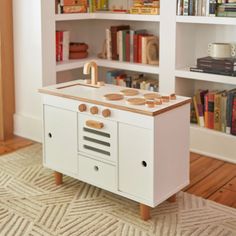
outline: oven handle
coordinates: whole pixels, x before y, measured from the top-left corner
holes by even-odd
[[[102,129],[104,126],[105,125],[101,122],[96,121],[92,120],[87,120],[86,122],[86,126],[92,128],[98,129]]]

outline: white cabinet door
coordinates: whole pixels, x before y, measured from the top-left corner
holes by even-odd
[[[44,108],[44,140],[45,144],[44,151],[45,152],[44,161],[47,166],[53,169],[69,175],[71,174],[73,175],[77,174],[77,113],[75,112],[65,110],[45,105]]]
[[[119,191],[148,200],[152,200],[153,196],[153,132],[150,130],[132,126],[124,124],[119,124],[119,166],[118,170],[119,174]]]

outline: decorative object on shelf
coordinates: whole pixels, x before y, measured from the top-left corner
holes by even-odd
[[[102,47],[102,51],[101,52],[97,54],[97,57],[101,59],[107,59],[107,52],[106,43],[107,45],[106,40],[104,40]]]
[[[87,58],[88,56],[88,51],[87,51],[89,47],[88,46],[86,43],[75,42],[71,42],[70,45],[69,52],[70,50],[69,58],[72,59],[80,59]]]
[[[197,59],[197,66],[195,67],[190,67],[190,71],[196,72],[209,73],[222,75],[231,76],[236,76],[236,45],[233,43],[210,43],[208,46],[208,57],[204,57],[200,58]]]
[[[236,54],[235,49],[235,45],[231,45],[230,43],[210,43],[208,46],[208,56],[209,56],[215,59],[220,59],[234,57]]]
[[[154,38],[150,40],[147,44],[146,54],[147,60],[147,64],[154,65],[159,65],[159,43],[157,39],[158,38]]]

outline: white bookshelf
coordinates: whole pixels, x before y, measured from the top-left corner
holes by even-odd
[[[176,6],[172,0],[161,0],[160,7],[160,15],[139,15],[111,13],[57,14],[54,13],[54,0],[42,0],[42,36],[43,42],[42,46],[43,58],[43,85],[56,83],[58,74],[60,74],[60,78],[68,74],[77,74],[76,69],[82,68],[85,62],[89,60],[95,60],[101,69],[105,68],[123,69],[137,72],[154,74],[159,80],[159,91],[166,93],[179,92],[179,87],[183,96],[184,95],[192,96],[195,90],[199,88],[218,89],[228,89],[236,87],[236,77],[193,72],[189,71],[189,65],[194,65],[197,58],[205,56],[208,43],[213,42],[229,42],[236,41],[236,18],[211,17],[193,16],[176,16]],[[73,41],[87,42],[90,46],[90,55],[96,55],[101,51],[102,43],[105,38],[104,30],[112,25],[118,25],[120,24],[130,24],[133,29],[148,29],[148,31],[160,36],[159,66],[147,65],[100,59],[94,56],[81,60],[73,60],[57,63],[55,61],[55,33],[56,29],[64,29],[72,32],[71,36]],[[196,126],[191,126],[190,130],[191,136],[190,148],[193,151],[233,162],[236,162],[236,156],[234,150],[236,143],[236,137]]]

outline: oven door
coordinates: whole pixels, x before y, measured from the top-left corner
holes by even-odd
[[[78,138],[79,144],[78,143],[79,152],[86,154],[93,157],[103,159],[110,162],[117,162],[117,122],[111,121],[106,119],[100,118],[94,116],[83,114],[79,114],[78,119],[79,128],[78,132],[79,140]]]

